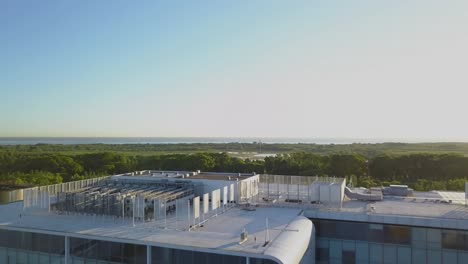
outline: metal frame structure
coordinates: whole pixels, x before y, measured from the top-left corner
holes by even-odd
[[[187,182],[182,183],[166,182],[140,183],[136,182],[132,183],[122,183],[115,181],[109,181],[99,185],[91,186],[67,192],[58,192],[55,201],[50,204],[51,210],[63,214],[105,215],[124,218],[129,217],[142,221],[148,221],[155,220],[155,201],[160,199],[166,208],[166,213],[171,213],[171,210],[175,210],[176,203],[174,201],[184,198],[192,198],[194,194],[194,190],[193,185]]]

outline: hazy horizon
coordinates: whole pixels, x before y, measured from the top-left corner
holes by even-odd
[[[438,143],[455,143],[468,143],[468,141],[459,140],[457,141],[451,141],[440,139],[425,139],[369,138],[293,138],[255,137],[0,137],[0,145],[22,145],[51,144],[66,145],[70,144],[74,145],[85,144],[191,144],[206,143],[210,144],[243,143],[252,143],[254,142],[266,144],[309,144],[328,145],[333,144],[337,145],[350,144],[373,144],[396,143],[419,143],[423,144]]]
[[[354,2],[316,1],[181,2],[177,1],[83,1],[73,2],[0,0],[0,93],[3,99],[0,105],[0,137],[172,137],[264,138],[367,139],[399,139],[441,142],[468,141],[468,124],[465,120],[468,81],[466,71],[468,67],[468,1],[378,1],[366,0]]]

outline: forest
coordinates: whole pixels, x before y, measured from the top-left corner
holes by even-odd
[[[191,143],[169,144],[72,144],[68,145],[56,144],[12,145],[0,145],[0,152],[4,152],[37,153],[41,154],[45,153],[56,154],[80,154],[110,152],[124,153],[130,155],[182,154],[206,152],[249,153],[274,153],[272,154],[304,152],[325,155],[338,153],[359,154],[371,158],[383,154],[393,153],[394,154],[402,154],[426,152],[443,154],[446,153],[454,153],[468,155],[468,143],[374,143],[332,144],[308,144],[304,143],[292,144],[249,142],[251,143],[234,142],[230,143]]]
[[[32,146],[0,146],[0,184],[11,186],[26,186],[51,184],[145,169],[176,170],[190,170],[240,172],[252,172],[274,174],[312,176],[316,175],[325,176],[347,177],[355,186],[384,186],[390,184],[406,184],[417,190],[464,190],[464,184],[468,177],[468,158],[462,154],[448,151],[444,152],[383,151],[370,155],[349,151],[337,151],[328,153],[300,151],[294,152],[286,152],[262,159],[246,159],[234,157],[226,152],[218,151],[212,151],[179,153],[142,151],[142,154],[135,154],[136,150],[129,146],[121,146],[120,151],[108,151],[119,146],[102,145],[102,149],[107,151],[96,151],[92,146],[82,145],[70,146],[42,145]],[[152,145],[148,146],[142,145],[134,148],[156,148]],[[92,148],[87,153],[85,148]]]

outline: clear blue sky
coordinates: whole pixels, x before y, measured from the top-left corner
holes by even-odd
[[[468,48],[468,1],[399,1],[153,1],[47,1],[1,0],[0,8],[0,136],[198,136],[420,138],[455,140],[468,140],[468,103]]]

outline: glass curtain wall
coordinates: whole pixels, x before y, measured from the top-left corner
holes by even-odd
[[[105,241],[76,238],[70,238],[70,256],[72,260],[72,264],[86,264],[90,263],[97,264],[112,264],[116,263],[137,264],[146,264],[146,246],[140,245]]]
[[[152,264],[165,264],[169,263],[174,264],[196,264],[200,263],[211,264],[246,264],[246,259],[245,257],[226,255],[193,251],[160,247],[152,247],[152,251],[151,255],[152,259]]]
[[[387,264],[457,264],[468,263],[468,232],[457,230],[441,229],[367,223],[312,219],[316,230],[317,245],[316,250],[316,260],[318,264],[333,263],[344,263],[348,264],[361,263],[378,264],[382,263]]]
[[[47,264],[51,263],[56,264],[64,263],[65,249],[64,247],[65,243],[64,237],[59,236],[36,233],[5,230],[0,230],[0,263],[11,264]]]
[[[168,248],[158,247],[152,247],[152,264],[197,264],[201,263],[206,264],[246,264],[246,257],[238,256],[209,253],[186,250]],[[270,260],[255,258],[251,258],[250,261],[251,264],[275,264],[276,262]]]
[[[42,234],[38,233],[4,230],[0,229],[0,264],[63,264],[65,261],[65,238],[61,236]],[[146,264],[147,254],[145,245],[141,245],[77,238],[69,237],[69,250],[70,258],[68,263],[75,264],[115,264],[119,263],[134,264]],[[159,247],[152,247],[151,252],[151,264],[196,264],[200,263],[207,264],[246,264],[246,257],[193,251]],[[250,264],[274,264],[275,262],[271,260],[256,258],[250,258]]]

